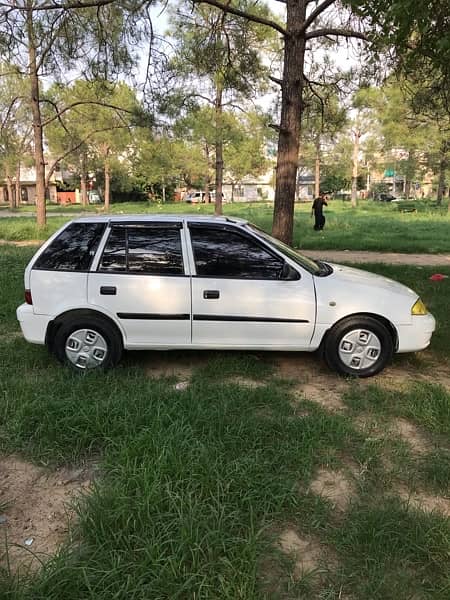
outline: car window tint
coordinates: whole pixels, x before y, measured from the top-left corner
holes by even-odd
[[[100,271],[141,273],[159,275],[179,275],[184,274],[184,270],[180,234],[180,229],[171,227],[138,227],[118,227],[112,228],[105,247],[99,268]]]
[[[42,270],[83,271],[89,270],[94,255],[96,251],[105,228],[105,223],[72,223],[59,234],[55,239],[43,252],[38,258],[33,268]]]
[[[279,279],[283,268],[283,260],[267,251],[259,244],[248,237],[228,229],[222,230],[216,228],[194,227],[190,230],[197,274],[201,276],[238,278],[247,279]]]
[[[183,274],[184,272],[180,234],[180,230],[172,228],[137,227],[135,228],[127,228],[128,240],[128,270],[131,272],[137,272],[149,274],[170,275]]]
[[[110,233],[104,249],[100,265],[98,270],[105,271],[126,271],[126,232],[125,228],[113,228]]]

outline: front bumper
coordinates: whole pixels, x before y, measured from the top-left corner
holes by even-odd
[[[17,309],[16,313],[24,338],[29,342],[39,344],[45,344],[45,341],[48,324],[52,319],[52,317],[48,315],[38,315],[33,312],[33,306],[28,304],[22,304]]]
[[[430,314],[425,315],[412,316],[411,324],[407,325],[401,325],[397,326],[398,336],[398,347],[397,352],[399,353],[414,352],[422,350],[429,346],[433,332],[435,331],[436,325],[435,318]]]

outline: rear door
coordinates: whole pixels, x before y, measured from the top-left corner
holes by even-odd
[[[89,222],[77,221],[71,223],[53,238],[48,241],[37,254],[36,258],[26,272],[26,287],[31,289],[33,300],[33,311],[37,314],[50,315],[55,316],[67,310],[86,306],[87,300],[87,288],[88,272],[106,226],[105,222]]]
[[[190,223],[189,228],[195,272],[192,281],[192,344],[198,346],[205,345],[213,347],[240,347],[309,349],[315,323],[315,295],[312,275],[299,267],[298,273],[291,268],[290,277],[285,277],[285,260],[251,235],[232,225],[218,225]]]
[[[141,348],[163,346],[180,346],[189,345],[191,340],[191,301],[190,278],[186,273],[184,258],[182,248],[182,224],[173,222],[134,222],[113,223],[96,271],[89,274],[88,285],[88,296],[89,304],[101,307],[120,321],[126,336],[125,344],[127,348]]]

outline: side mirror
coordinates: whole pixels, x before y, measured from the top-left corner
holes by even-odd
[[[286,262],[284,262],[280,277],[281,280],[290,281],[300,280],[300,275],[297,271],[296,269]]]

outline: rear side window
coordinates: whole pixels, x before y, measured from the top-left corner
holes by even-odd
[[[112,228],[103,253],[99,268],[103,272],[122,272],[152,275],[184,275],[184,269],[180,233],[179,227],[151,226],[127,226]]]
[[[104,231],[106,223],[72,223],[62,231],[44,251],[38,258],[32,268],[42,270],[71,271],[88,271]]]

